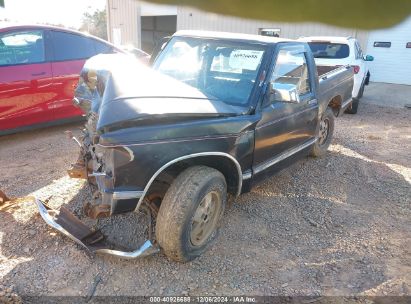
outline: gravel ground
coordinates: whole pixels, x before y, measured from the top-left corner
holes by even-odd
[[[98,282],[94,296],[117,295],[273,295],[336,296],[365,295],[370,296],[393,295],[411,295],[411,210],[411,110],[391,109],[363,103],[357,115],[345,115],[337,120],[334,141],[327,156],[320,159],[305,158],[239,198],[226,212],[225,219],[219,238],[208,252],[190,263],[182,264],[170,261],[162,254],[138,260],[128,261],[110,257],[90,256],[70,240],[47,227],[38,214],[33,204],[28,201],[0,210],[0,294],[19,295],[88,296]],[[50,203],[54,208],[64,204],[82,218],[81,203],[89,198],[87,187],[79,180],[70,180],[64,171],[77,157],[77,147],[62,134],[65,129],[78,129],[79,124],[59,127],[0,138],[0,188],[11,196],[37,195],[44,199],[52,195]],[[97,222],[87,219],[88,224],[102,227],[105,232],[112,231],[110,237],[126,246],[129,239],[135,244],[142,242],[145,217],[138,214],[121,216]]]

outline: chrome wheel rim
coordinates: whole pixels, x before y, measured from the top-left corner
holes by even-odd
[[[200,203],[192,219],[191,226],[190,240],[193,246],[200,246],[204,244],[215,230],[218,222],[219,215],[219,211],[221,208],[221,197],[217,192],[213,191],[205,195],[205,196]]]
[[[323,119],[320,123],[319,134],[319,138],[318,138],[320,146],[321,145],[323,145],[326,141],[328,136],[329,130],[329,121],[326,117],[326,119]]]

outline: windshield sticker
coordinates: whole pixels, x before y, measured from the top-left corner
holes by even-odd
[[[248,50],[234,50],[230,55],[229,63],[230,67],[238,69],[256,70],[261,61],[264,51]]]

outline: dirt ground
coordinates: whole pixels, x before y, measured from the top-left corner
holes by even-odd
[[[190,263],[182,264],[170,261],[162,254],[138,260],[122,260],[102,256],[92,257],[71,241],[46,226],[32,203],[28,202],[0,211],[0,285],[13,291],[20,295],[86,296],[92,294],[95,286],[95,296],[116,295],[303,295],[316,296],[339,295],[411,295],[411,110],[385,108],[362,103],[357,115],[346,115],[336,120],[335,136],[329,154],[321,159],[305,158],[239,198],[225,213],[225,219],[218,239],[208,252]],[[67,140],[62,132],[67,129],[79,129],[77,124],[24,133],[0,138],[0,188],[11,196],[38,195],[42,200],[52,195],[50,203],[54,208],[64,204],[81,217],[81,204],[88,196],[88,191],[81,181],[68,179],[65,170],[77,157],[77,148],[74,142]],[[88,223],[101,228],[119,242],[139,243],[145,217],[135,214]]]

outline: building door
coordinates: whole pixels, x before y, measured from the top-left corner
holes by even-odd
[[[374,62],[368,62],[369,69],[371,74],[371,81],[376,82],[383,82],[390,83],[411,85],[411,17],[402,23],[392,28],[383,30],[374,31],[370,32],[368,41],[367,54],[374,56]]]
[[[157,43],[162,40],[162,38],[173,35],[175,33],[177,24],[177,16],[174,15],[170,16],[141,16],[141,48],[147,53],[151,54],[153,50]]]

